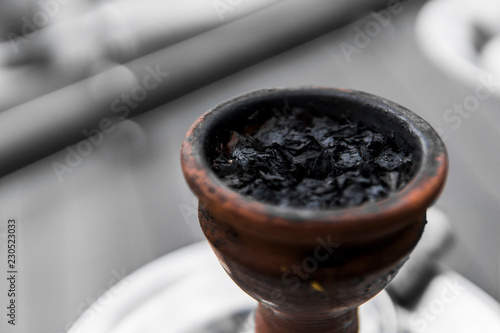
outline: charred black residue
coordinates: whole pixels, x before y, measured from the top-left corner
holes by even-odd
[[[202,227],[207,233],[210,228],[210,232],[213,236],[218,228],[218,227],[214,220],[213,216],[210,213],[202,204],[198,204],[198,213]]]
[[[237,242],[238,240],[238,232],[233,229],[229,227],[225,230],[225,233],[227,237],[228,240],[232,242]]]
[[[352,120],[345,116],[334,118],[316,114],[312,111],[305,108],[292,107],[265,113],[257,111],[250,116],[245,126],[239,125],[233,129],[227,128],[219,135],[214,143],[215,153],[211,159],[212,167],[216,174],[231,188],[256,200],[272,204],[311,209],[323,209],[339,207],[351,207],[386,197],[402,188],[412,176],[412,153],[405,153],[390,135],[384,135],[360,122]]]
[[[213,243],[212,243],[215,248],[219,248],[227,244],[227,243],[224,239],[218,238],[214,240]]]

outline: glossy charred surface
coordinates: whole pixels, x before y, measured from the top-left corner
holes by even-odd
[[[366,93],[325,88],[300,88],[292,89],[262,90],[237,97],[221,104],[198,119],[190,129],[183,144],[181,155],[183,171],[189,185],[200,200],[200,223],[207,238],[224,268],[238,285],[261,303],[257,318],[261,323],[256,332],[323,332],[327,327],[332,330],[345,326],[345,332],[356,332],[355,309],[383,289],[395,275],[417,242],[424,228],[426,208],[437,198],[444,184],[447,170],[447,158],[443,144],[433,129],[418,116],[396,104]],[[381,200],[349,208],[316,210],[277,206],[257,201],[233,191],[212,171],[211,164],[217,153],[217,142],[230,142],[230,130],[244,129],[255,109],[272,111],[286,106],[302,108],[313,107],[321,116],[335,111],[335,117],[349,116],[351,120],[368,124],[385,135],[390,135],[405,154],[411,152],[413,159],[413,170],[411,179],[397,194]]]
[[[224,135],[218,133],[214,136],[220,140],[229,133],[229,141],[213,142],[213,148],[217,155],[212,161],[212,168],[228,187],[255,200],[275,205],[309,209],[319,209],[353,207],[369,201],[373,202],[395,193],[406,184],[412,175],[413,165],[411,149],[402,150],[392,138],[393,134],[385,135],[362,123],[353,121],[344,116],[334,119],[336,111],[332,110],[331,115],[318,115],[312,105],[307,108],[291,107],[287,105],[282,109],[258,109],[246,119],[244,131],[224,129]]]

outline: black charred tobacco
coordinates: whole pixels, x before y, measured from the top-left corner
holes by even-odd
[[[257,125],[252,124],[253,119],[249,118],[249,125],[239,131],[231,130],[227,135],[229,139],[224,142],[218,142],[216,154],[212,162],[212,167],[216,174],[231,188],[242,194],[263,202],[277,205],[308,209],[323,209],[356,206],[384,198],[402,188],[411,178],[413,164],[411,153],[405,154],[392,138],[362,124],[344,117],[337,119],[316,115],[306,110],[298,108],[290,108],[279,112],[275,109],[270,117]]]

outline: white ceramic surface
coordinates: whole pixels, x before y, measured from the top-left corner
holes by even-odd
[[[500,1],[494,0],[433,0],[424,5],[419,14],[416,24],[416,37],[424,53],[441,69],[453,77],[461,80],[469,84],[477,84],[478,77],[483,77],[491,74],[500,76],[500,49],[495,40],[500,34]],[[480,39],[479,34],[486,35],[485,45],[476,46]]]

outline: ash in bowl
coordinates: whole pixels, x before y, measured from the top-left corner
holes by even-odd
[[[300,108],[288,108],[281,111],[274,109],[270,116],[256,124],[255,119],[262,119],[262,111],[258,111],[248,118],[247,126],[239,130],[230,130],[224,142],[217,142],[216,152],[211,161],[213,170],[229,187],[243,195],[248,196],[258,201],[276,205],[307,209],[328,209],[358,206],[364,203],[380,200],[401,189],[411,179],[413,166],[411,154],[405,154],[392,138],[362,124],[344,117],[336,119],[326,116],[314,115],[308,110]]]

